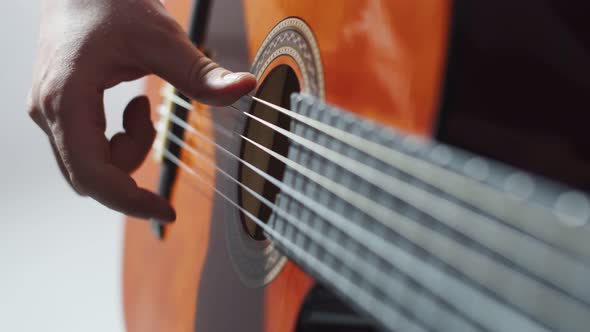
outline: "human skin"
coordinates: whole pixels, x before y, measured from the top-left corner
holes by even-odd
[[[110,208],[131,216],[168,222],[175,220],[175,213],[169,202],[155,194],[138,186],[130,175],[143,161],[150,149],[155,133],[150,117],[150,104],[145,96],[136,97],[126,107],[123,118],[124,132],[118,133],[109,140],[105,135],[106,124],[103,96],[105,90],[125,81],[135,80],[149,74],[156,74],[171,83],[188,96],[200,102],[215,105],[228,105],[254,88],[256,83],[255,77],[248,73],[232,73],[213,62],[192,45],[186,34],[157,0],[43,0],[42,17],[38,51],[28,109],[30,117],[47,134],[57,162],[65,178],[78,194],[91,197]]]

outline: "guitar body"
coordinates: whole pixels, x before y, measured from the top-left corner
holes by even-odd
[[[322,79],[305,79],[305,61],[298,63],[293,56],[278,55],[257,73],[260,83],[279,65],[288,65],[295,73],[301,91],[316,95],[327,103],[344,108],[377,122],[423,136],[432,135],[439,103],[446,59],[451,7],[449,1],[431,0],[424,1],[258,0],[237,1],[213,1],[206,44],[214,59],[232,70],[249,70],[256,57],[273,28],[286,19],[297,18],[309,28],[307,44],[316,55],[313,71],[321,71]],[[243,230],[238,220],[211,188],[196,180],[184,170],[180,169],[170,198],[178,214],[178,220],[167,229],[163,240],[157,239],[148,223],[131,218],[126,224],[125,234],[123,283],[125,319],[127,331],[295,331],[304,300],[316,282],[291,261],[274,257],[274,267],[256,280],[249,279],[238,271],[235,255],[236,247],[229,242],[237,240],[228,234],[228,228]],[[149,158],[135,176],[138,182],[155,190],[160,166]],[[217,112],[198,104],[203,117],[189,116],[188,122],[215,139],[210,122]],[[193,6],[190,0],[165,1],[167,7],[180,23],[188,23]],[[212,183],[221,181],[211,165],[183,152],[181,160],[210,178]],[[154,107],[162,102],[161,90],[164,83],[155,77],[147,81],[147,93]],[[190,145],[199,146],[217,161],[220,157],[210,145],[199,143],[199,138],[187,133],[184,138]],[[273,245],[268,241],[258,241],[246,236],[246,240],[263,249]]]

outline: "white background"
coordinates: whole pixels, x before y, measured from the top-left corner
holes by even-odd
[[[0,331],[53,331],[116,332],[124,330],[121,296],[121,258],[123,227],[123,217],[106,209],[88,198],[80,198],[66,185],[52,157],[47,140],[39,129],[34,126],[25,111],[25,100],[30,85],[40,12],[38,0],[1,0],[0,5],[0,240]],[[136,82],[117,87],[107,93],[106,102],[110,133],[120,128],[121,111],[128,100],[141,91],[141,83]]]

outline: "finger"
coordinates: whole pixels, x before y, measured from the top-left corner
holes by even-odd
[[[129,173],[138,168],[144,160],[150,150],[152,144],[155,137],[156,133],[150,118],[150,109],[149,100],[144,96],[133,99],[127,106],[123,115],[123,121],[124,133],[119,133],[112,138],[110,142],[111,162],[117,167],[123,171]]]
[[[193,45],[184,32],[176,23],[170,25],[178,27],[169,29],[155,37],[155,42],[145,43],[149,49],[143,52],[146,64],[149,70],[172,84],[188,96],[198,101],[213,105],[227,105],[232,103],[240,97],[256,87],[256,79],[252,74],[244,72],[234,73],[220,66],[208,58]]]
[[[50,126],[53,130],[57,149],[61,155],[73,186],[80,192],[86,194],[108,207],[129,215],[141,218],[171,221],[175,219],[174,211],[166,200],[157,195],[139,187],[129,175],[111,163],[109,142],[104,135],[104,119],[102,103],[102,94],[95,92],[85,93],[81,91],[76,91],[74,100],[69,100],[63,104],[56,125]]]
[[[146,219],[153,219],[164,223],[174,221],[177,216],[167,200],[145,189],[138,187],[136,183],[130,176],[113,165],[105,163],[96,167],[92,172],[95,181],[91,181],[92,188],[88,182],[84,185],[90,196],[109,208],[116,210],[130,216]]]

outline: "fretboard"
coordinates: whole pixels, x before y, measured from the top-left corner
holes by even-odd
[[[307,97],[295,94],[292,98],[291,146],[285,162],[287,166],[277,205],[284,213],[273,213],[268,224],[282,237],[274,240],[283,251],[310,273],[347,299],[359,310],[371,316],[385,329],[398,331],[586,331],[590,323],[590,288],[585,280],[590,276],[590,244],[587,224],[590,208],[585,194],[502,164],[442,144],[427,142],[383,127]]]

